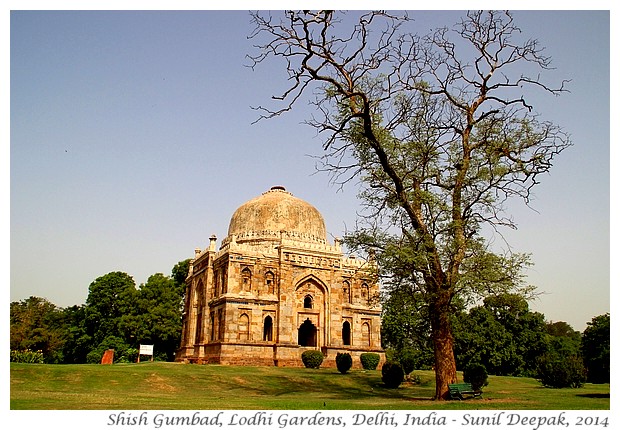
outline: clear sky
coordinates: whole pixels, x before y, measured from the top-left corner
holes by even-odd
[[[329,233],[338,237],[355,223],[356,191],[352,186],[341,190],[329,185],[329,176],[315,172],[313,155],[321,155],[321,140],[311,128],[300,123],[312,112],[303,102],[293,114],[252,125],[258,114],[250,106],[263,104],[285,87],[283,71],[273,63],[251,70],[245,56],[252,51],[250,16],[244,11],[80,11],[12,11],[10,17],[10,302],[39,295],[62,307],[85,303],[91,281],[111,271],[127,271],[139,285],[157,271],[168,275],[176,262],[192,257],[196,247],[205,248],[212,234],[223,240],[233,211],[244,202],[277,184],[314,205],[323,213]],[[565,321],[581,332],[593,317],[610,311],[610,16],[608,11],[553,11],[549,12],[515,12],[514,17],[526,36],[539,39],[557,68],[543,78],[552,82],[570,78],[569,93],[559,97],[535,95],[532,99],[542,117],[561,125],[572,137],[574,146],[559,156],[552,171],[535,191],[534,212],[517,201],[510,208],[520,229],[504,233],[515,250],[532,253],[535,265],[528,277],[544,294],[530,305],[551,321]],[[412,12],[411,32],[423,32],[439,25],[452,25],[461,14],[455,12]]]

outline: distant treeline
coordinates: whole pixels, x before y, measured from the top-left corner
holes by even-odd
[[[175,264],[170,277],[159,273],[150,276],[146,282],[137,287],[132,277],[125,272],[112,272],[98,278],[90,284],[88,297],[84,305],[61,308],[43,298],[33,297],[17,302],[12,302],[10,306],[10,346],[13,356],[19,357],[16,352],[22,351],[40,351],[44,363],[99,363],[106,349],[115,349],[115,362],[132,362],[136,360],[140,344],[153,344],[155,359],[172,361],[179,344],[182,325],[182,313],[185,284],[190,259]]]

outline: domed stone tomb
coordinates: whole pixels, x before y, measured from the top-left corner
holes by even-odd
[[[359,354],[370,351],[381,352],[379,290],[373,278],[372,263],[358,258],[345,257],[337,240],[333,245],[328,242],[324,219],[314,206],[286,191],[284,187],[276,186],[241,205],[232,215],[227,235],[217,250],[217,236],[211,236],[209,248],[197,249],[188,274],[184,308],[181,345],[177,353],[177,361],[246,365],[302,366],[301,355],[306,349],[319,349],[326,355],[323,366],[335,366],[336,352],[348,352],[354,357],[354,365],[360,367]]]

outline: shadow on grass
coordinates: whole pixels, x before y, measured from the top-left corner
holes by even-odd
[[[407,385],[403,384],[401,387],[394,389],[386,387],[382,381],[380,375],[372,373],[366,374],[357,374],[354,379],[350,379],[351,374],[342,374],[338,372],[322,374],[320,379],[314,380],[312,386],[303,387],[305,391],[311,391],[317,394],[323,394],[328,397],[336,399],[346,399],[356,401],[370,401],[377,400],[382,402],[388,399],[414,401],[427,401],[432,402],[432,395],[425,396],[419,391],[425,391],[423,387]]]
[[[218,382],[222,392],[239,390],[245,397],[262,396],[277,398],[293,398],[306,397],[306,401],[318,400],[325,401],[344,400],[359,401],[365,404],[383,403],[390,400],[396,400],[432,402],[432,392],[427,397],[424,392],[430,389],[423,386],[412,386],[408,384],[395,389],[386,388],[381,379],[380,374],[355,372],[355,375],[341,373],[336,371],[332,372],[308,370],[303,370],[285,375],[276,375],[263,379],[259,385],[249,378],[224,378]]]
[[[588,393],[586,394],[579,394],[575,395],[578,397],[591,398],[610,398],[610,393]]]

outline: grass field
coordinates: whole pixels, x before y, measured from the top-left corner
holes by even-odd
[[[254,410],[277,409],[283,410],[424,409],[482,409],[593,410],[610,408],[609,384],[596,385],[588,384],[578,389],[546,389],[535,379],[491,376],[482,399],[470,399],[463,401],[437,402],[430,400],[434,393],[434,374],[430,371],[415,371],[421,380],[420,384],[405,383],[397,389],[383,389],[380,371],[354,370],[343,376],[334,369],[318,369],[263,367],[238,367],[211,365],[190,365],[156,362],[138,364],[92,365],[43,365],[10,363],[10,409],[47,410],[204,410]]]

